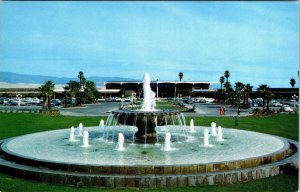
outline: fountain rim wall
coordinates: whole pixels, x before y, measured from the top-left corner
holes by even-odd
[[[190,173],[198,173],[213,172],[229,170],[233,170],[245,168],[249,168],[268,163],[275,162],[289,156],[290,152],[289,148],[290,148],[289,142],[284,138],[272,135],[270,135],[280,140],[284,143],[284,146],[280,149],[274,152],[259,156],[255,157],[248,158],[230,161],[223,161],[207,163],[189,164],[164,165],[160,164],[156,165],[103,165],[73,163],[50,161],[33,158],[14,153],[7,148],[6,145],[9,141],[17,138],[22,136],[6,139],[4,141],[1,145],[1,150],[5,157],[6,158],[12,161],[32,166],[36,166],[45,167],[53,169],[69,171],[77,171],[89,173],[96,173],[125,174],[129,175],[144,174],[167,174]],[[269,135],[264,133],[254,132],[255,133]],[[48,132],[57,131],[57,130],[48,131]],[[246,131],[244,130],[237,130],[240,131]],[[253,132],[252,130],[247,132]]]

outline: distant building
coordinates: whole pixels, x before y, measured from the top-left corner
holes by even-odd
[[[155,92],[157,96],[162,98],[169,97],[177,97],[198,96],[198,95],[205,96],[213,96],[216,92],[216,90],[210,88],[210,86],[213,82],[186,81],[182,82],[172,81],[152,81],[150,85],[153,92]],[[142,97],[143,83],[142,81],[112,81],[104,83],[105,89],[99,91],[105,96],[109,95],[110,96],[121,96],[125,97],[133,95],[139,98]]]

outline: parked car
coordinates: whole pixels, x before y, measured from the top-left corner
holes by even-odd
[[[9,99],[4,97],[1,97],[0,100],[0,104],[3,104],[4,105],[9,102]]]
[[[291,108],[289,105],[282,105],[282,107],[278,110],[281,112],[293,112],[292,106]]]
[[[40,99],[39,99],[36,97],[32,99],[31,103],[34,105],[38,105],[39,102],[40,104]]]
[[[270,106],[275,107],[281,107],[282,105],[282,104],[278,102],[274,102],[270,104]]]
[[[97,102],[105,102],[107,100],[104,98],[99,98],[98,97]]]
[[[12,98],[14,99],[10,99],[5,105],[14,106],[24,106],[25,104],[26,103],[22,102],[20,98]]]
[[[32,98],[29,97],[25,98],[21,99],[21,100],[24,104],[25,105],[31,105],[32,103]]]
[[[52,99],[51,102],[50,102],[52,106],[59,106],[63,103],[58,99]]]

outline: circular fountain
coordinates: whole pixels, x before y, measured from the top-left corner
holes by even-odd
[[[60,184],[113,187],[172,187],[229,184],[248,181],[277,175],[286,171],[298,169],[298,142],[270,135],[248,131],[224,128],[212,122],[210,127],[195,126],[193,119],[187,127],[184,115],[177,111],[167,110],[160,111],[155,109],[155,96],[150,87],[150,81],[149,74],[144,75],[144,101],[140,110],[123,110],[113,111],[105,122],[101,120],[98,127],[84,127],[82,123],[76,128],[57,130],[30,134],[0,141],[0,171],[19,177]]]

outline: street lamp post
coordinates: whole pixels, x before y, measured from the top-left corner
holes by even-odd
[[[17,94],[16,97],[18,100],[18,106],[20,106],[21,102],[22,95],[21,94]]]
[[[295,100],[294,103],[294,109],[296,106],[295,105],[297,101],[298,97],[295,93],[292,97],[293,100]]]
[[[158,78],[156,81],[157,86],[156,87],[156,96],[158,99]]]

